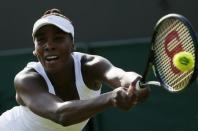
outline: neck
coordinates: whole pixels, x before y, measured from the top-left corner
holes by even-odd
[[[71,56],[70,58],[63,68],[61,70],[51,73],[53,72],[46,72],[48,77],[49,77],[50,81],[56,84],[61,85],[65,83],[71,82],[73,79],[74,78],[75,78],[74,63],[73,57]]]

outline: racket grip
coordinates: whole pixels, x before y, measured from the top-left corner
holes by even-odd
[[[141,90],[147,86],[140,81],[142,80],[140,80],[136,82],[135,89],[138,90],[136,91]]]

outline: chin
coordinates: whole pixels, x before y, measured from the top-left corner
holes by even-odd
[[[54,73],[52,74],[57,73],[63,70],[63,66],[60,65],[62,64],[49,64],[51,65],[47,64],[44,66],[45,70],[46,71],[50,73]]]
[[[45,71],[51,74],[55,74],[62,71],[60,70],[62,69],[56,68],[45,68]]]

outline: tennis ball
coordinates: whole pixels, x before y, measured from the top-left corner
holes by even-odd
[[[195,60],[193,55],[190,53],[185,51],[181,51],[183,52],[180,52],[174,55],[173,60],[173,64],[176,68],[182,72],[186,72],[189,71],[194,68],[195,64]]]

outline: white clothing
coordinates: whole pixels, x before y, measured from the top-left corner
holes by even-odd
[[[39,116],[32,112],[29,108],[22,106],[17,106],[7,111],[0,116],[0,131],[81,131],[84,127],[87,124],[88,120],[86,120],[80,123],[73,125],[65,127],[56,123],[52,121]],[[81,100],[89,99],[100,95],[101,91],[102,90],[95,91],[90,89],[85,85],[81,72],[81,58],[82,54],[78,52],[74,52],[73,54],[75,69],[76,85],[79,96]],[[25,67],[28,68],[34,68],[45,80],[48,86],[49,93],[55,94],[54,88],[46,74],[40,62],[31,62]]]

